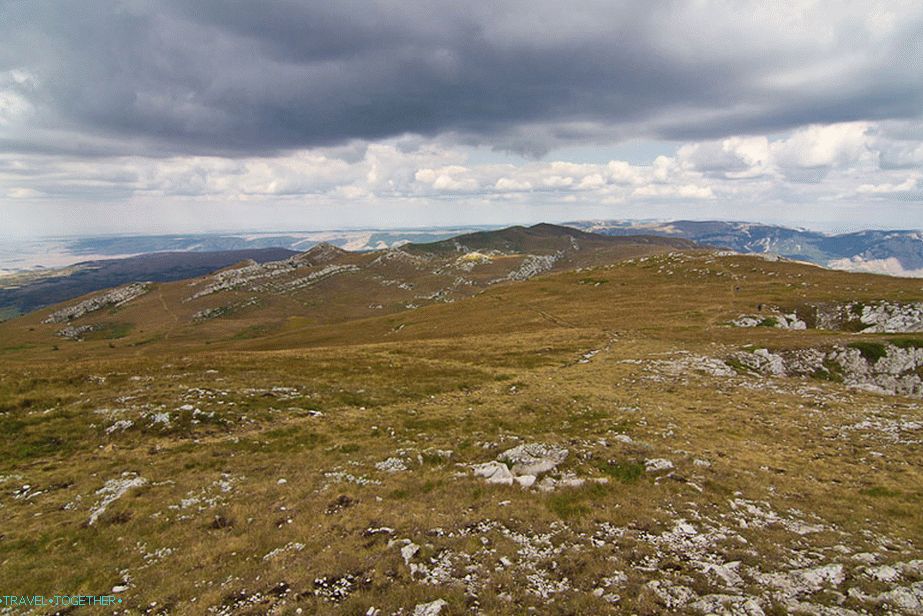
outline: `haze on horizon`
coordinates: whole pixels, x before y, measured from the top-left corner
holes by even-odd
[[[662,2],[535,2],[403,3],[390,1],[321,3],[111,0],[91,0],[78,4],[6,1],[0,8],[0,236],[19,238],[100,233],[156,233],[442,226],[598,219],[722,219],[747,220],[834,231],[923,227],[923,6],[918,2]]]

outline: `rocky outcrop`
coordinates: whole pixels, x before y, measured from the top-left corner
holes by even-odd
[[[300,255],[296,255],[293,259],[295,262],[313,265],[317,265],[327,263],[347,254],[348,252],[327,242],[321,242]]]
[[[360,267],[353,265],[329,265],[329,266],[300,278],[295,279],[282,284],[279,290],[286,292],[304,288],[311,286],[336,275],[351,272],[359,271]]]
[[[873,303],[852,302],[843,304],[828,304],[814,306],[816,328],[821,329],[856,331],[867,333],[900,333],[923,332],[923,303],[900,303],[881,301]]]
[[[733,364],[767,376],[805,376],[842,383],[850,387],[886,394],[923,397],[923,382],[919,373],[923,365],[923,348],[871,342],[857,342],[847,346],[835,346],[828,350],[813,348],[778,351],[760,349],[750,352],[737,352],[728,360]]]
[[[790,312],[784,312],[781,308],[771,306],[761,310],[759,314],[742,314],[730,322],[732,326],[745,328],[754,327],[769,327],[800,330],[810,328],[868,333],[902,333],[923,332],[923,303],[897,303],[885,301],[871,303],[853,302],[809,305]]]
[[[539,475],[549,472],[565,461],[568,455],[568,450],[557,446],[540,443],[529,443],[512,448],[500,454],[498,460],[472,466],[474,474],[483,477],[490,483],[506,485],[511,485],[515,482],[525,488],[531,487],[536,481]]]
[[[72,326],[68,326],[56,332],[56,335],[71,340],[81,340],[84,334],[89,333],[98,329],[98,325],[94,324],[87,324],[89,325]]]
[[[239,267],[218,272],[209,278],[210,283],[200,289],[185,301],[193,300],[223,291],[242,290],[253,292],[289,292],[310,286],[330,277],[341,273],[359,271],[356,265],[330,265],[301,277],[277,283],[276,278],[295,273],[300,269],[311,267],[312,259],[302,255],[287,260],[264,263],[250,263]],[[333,253],[321,251],[320,257],[329,256]],[[331,246],[331,250],[339,250]]]
[[[564,462],[568,455],[568,450],[560,447],[539,443],[531,443],[518,446],[502,453],[498,459],[512,465],[511,471],[515,475],[538,475],[552,470],[560,464]]]
[[[533,277],[550,270],[563,253],[557,253],[553,255],[529,255],[524,259],[519,268],[509,273],[504,280],[519,281],[527,280]]]
[[[782,329],[802,330],[807,328],[807,324],[794,313],[784,314],[776,309],[768,314],[762,315],[748,314],[739,316],[731,322],[732,326],[745,328],[754,327],[772,327]]]
[[[390,262],[395,262],[406,263],[418,267],[422,267],[428,264],[432,258],[411,253],[398,247],[389,249],[383,252],[372,261],[371,265],[378,265]]]
[[[78,303],[53,312],[44,319],[43,323],[60,323],[75,320],[87,314],[104,308],[121,306],[144,294],[151,289],[151,283],[136,283],[114,289]]]

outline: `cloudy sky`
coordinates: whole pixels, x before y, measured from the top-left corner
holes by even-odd
[[[840,230],[867,227],[923,228],[923,2],[583,1],[412,1],[58,0],[0,0],[0,236],[112,232],[179,232],[207,230],[279,230],[553,221],[593,218],[731,218]]]

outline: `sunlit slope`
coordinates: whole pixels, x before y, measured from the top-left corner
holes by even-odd
[[[401,313],[433,305],[448,305],[491,289],[514,285],[546,273],[613,263],[623,259],[694,247],[690,242],[652,238],[610,238],[542,224],[528,229],[516,228],[461,237],[456,240],[367,253],[351,253],[323,244],[288,260],[259,264],[245,262],[204,277],[171,283],[137,285],[89,295],[40,311],[0,326],[3,348],[24,351],[57,347],[61,352],[81,354],[93,348],[140,349],[233,342],[301,329]],[[478,248],[462,245],[465,240]]]

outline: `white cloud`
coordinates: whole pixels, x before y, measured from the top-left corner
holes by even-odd
[[[923,130],[917,125],[847,123],[827,126],[811,126],[784,136],[743,135],[674,146],[673,153],[651,155],[646,164],[618,159],[589,162],[529,160],[510,156],[503,163],[485,162],[475,149],[415,137],[290,152],[283,155],[237,159],[201,156],[176,156],[167,158],[115,157],[86,160],[62,156],[0,154],[0,201],[56,202],[67,200],[117,203],[142,198],[165,204],[256,202],[275,200],[297,206],[365,207],[369,217],[388,204],[434,204],[442,201],[494,206],[498,211],[521,212],[530,207],[557,207],[565,220],[567,208],[607,207],[614,218],[625,208],[674,204],[689,207],[689,216],[705,203],[720,204],[756,220],[782,206],[795,205],[802,210],[828,203],[853,206],[864,203],[870,208],[884,204],[923,201],[923,176],[918,167],[883,166],[884,151],[916,152],[922,148]],[[908,209],[908,226],[923,226],[923,212]],[[868,209],[868,220],[875,221],[874,210]]]
[[[855,163],[868,154],[868,139],[869,122],[854,122],[821,126],[815,125],[798,130],[790,138],[774,142],[770,147],[774,161],[780,168],[827,168],[837,166],[844,166]]]
[[[468,175],[470,169],[459,165],[452,165],[435,169],[429,168],[419,169],[414,176],[417,182],[426,185],[439,192],[470,192],[478,189],[478,183],[476,179]]]
[[[856,193],[872,195],[886,195],[909,194],[916,193],[919,197],[923,198],[923,190],[921,190],[921,180],[923,177],[920,173],[911,173],[903,182],[897,183],[888,182],[877,184],[862,184],[856,189]]]
[[[502,177],[495,182],[495,187],[498,191],[505,192],[527,191],[532,189],[532,183],[526,180],[520,180],[507,177]]]
[[[853,256],[855,257],[832,260],[828,262],[828,267],[835,269],[858,272],[881,274],[906,277],[923,278],[923,269],[905,269],[897,258],[893,257],[881,259],[866,259],[860,256]]]

